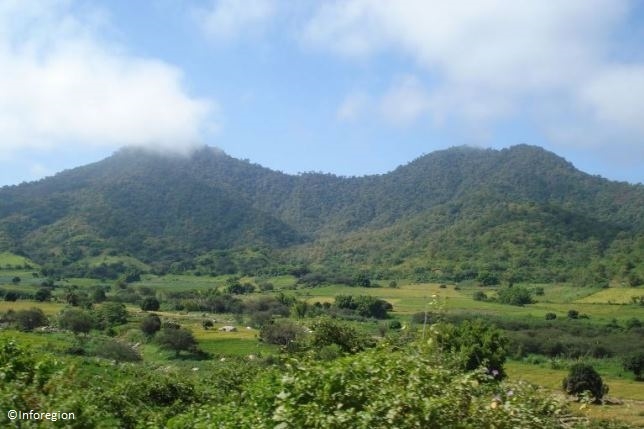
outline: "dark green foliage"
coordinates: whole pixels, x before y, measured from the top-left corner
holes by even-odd
[[[545,320],[554,320],[558,317],[557,316],[555,313],[549,312],[545,314]]]
[[[141,331],[145,334],[150,337],[152,336],[161,329],[161,319],[155,314],[148,314],[142,319],[140,327]]]
[[[339,295],[335,297],[335,305],[338,309],[345,310],[349,310],[354,312],[361,317],[381,319],[387,318],[387,312],[393,309],[392,305],[386,301],[370,296],[361,296]]]
[[[498,300],[500,303],[519,306],[522,306],[533,303],[532,294],[530,290],[524,287],[518,286],[512,287],[506,287],[499,290],[498,295]]]
[[[124,304],[115,302],[106,302],[101,304],[96,311],[96,317],[99,327],[103,328],[103,329],[127,323],[127,319],[128,313]]]
[[[596,401],[600,401],[604,395],[608,390],[608,386],[604,384],[601,377],[591,365],[580,363],[572,365],[569,371],[568,376],[563,379],[562,384],[563,389],[567,394],[580,396],[585,392],[589,392]]]
[[[486,301],[488,298],[486,294],[482,291],[475,291],[473,295],[473,299],[476,301]]]
[[[48,288],[44,287],[42,288],[41,288],[35,293],[34,297],[37,301],[42,302],[49,301],[51,298],[52,294],[50,289]]]
[[[634,317],[629,319],[626,322],[626,328],[629,330],[637,328],[641,328],[643,326],[641,321],[638,318]]]
[[[89,349],[88,353],[95,356],[119,362],[137,362],[142,360],[141,356],[133,347],[133,345],[117,340],[107,338],[109,339],[99,339],[92,342],[87,349]]]
[[[296,343],[304,336],[304,329],[296,323],[288,319],[280,319],[263,324],[260,331],[260,339],[266,343],[278,345],[290,350],[294,350],[298,348]]]
[[[4,294],[4,300],[10,302],[14,302],[18,300],[19,296],[20,295],[16,292],[12,291],[9,291]]]
[[[384,278],[405,277],[420,281],[460,281],[470,279],[489,284],[523,281],[577,281],[580,285],[603,286],[613,280],[636,286],[642,283],[644,248],[644,187],[613,182],[579,172],[570,163],[538,147],[522,145],[499,151],[459,147],[424,156],[387,174],[354,178],[320,174],[287,175],[234,159],[209,147],[197,151],[190,157],[166,157],[128,148],[101,162],[67,171],[43,181],[0,189],[0,227],[3,250],[22,252],[43,265],[43,275],[91,276],[128,282],[138,281],[142,268],[118,262],[90,264],[87,259],[100,255],[130,255],[151,265],[154,273],[247,274],[292,273],[311,286],[332,279],[366,286],[379,270],[389,272]],[[306,277],[322,265],[328,272]]]
[[[623,362],[623,366],[624,370],[633,372],[637,381],[642,379],[642,373],[644,370],[644,352],[639,352],[641,353],[632,354],[624,358]]]
[[[573,309],[569,309],[567,313],[567,317],[570,319],[578,319],[580,316],[578,311]]]
[[[21,282],[21,278],[18,276],[14,276],[12,279],[12,283],[16,285],[20,283]]]
[[[160,302],[155,297],[151,297],[149,296],[144,298],[141,302],[140,306],[143,311],[158,311],[160,307]]]
[[[451,354],[463,370],[470,371],[483,367],[491,374],[500,379],[505,376],[504,365],[506,359],[508,341],[497,328],[480,320],[464,321],[460,325],[446,324],[440,324],[436,336],[437,344],[443,350]]]
[[[67,308],[61,312],[58,317],[58,325],[63,329],[70,330],[76,334],[83,333],[87,333],[94,327],[95,323],[94,319],[88,311],[76,308]]]
[[[181,351],[187,351],[193,353],[197,351],[197,342],[191,331],[183,328],[174,328],[164,327],[155,335],[155,342],[162,348],[174,351],[178,357]]]
[[[334,344],[338,346],[343,353],[355,353],[373,346],[373,341],[349,325],[345,323],[327,318],[322,318],[315,322],[312,327],[313,333],[310,341],[312,348],[317,349]]]
[[[48,320],[46,316],[41,309],[37,308],[33,308],[25,310],[20,310],[15,312],[12,317],[16,325],[20,330],[25,331],[31,331],[35,328],[48,325]]]

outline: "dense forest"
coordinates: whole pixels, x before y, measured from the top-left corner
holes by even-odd
[[[349,280],[364,272],[371,279],[405,277],[420,281],[477,279],[486,284],[521,281],[572,281],[595,286],[615,282],[636,286],[644,283],[644,186],[620,183],[583,173],[565,160],[541,148],[521,145],[501,150],[457,147],[425,155],[386,174],[361,177],[345,177],[316,173],[289,175],[230,157],[218,149],[205,147],[188,157],[160,155],[125,147],[103,161],[63,172],[41,181],[0,188],[0,250],[27,256],[52,273],[111,278],[130,270],[206,274],[294,274],[313,282]],[[116,264],[101,262],[113,256],[129,256]]]

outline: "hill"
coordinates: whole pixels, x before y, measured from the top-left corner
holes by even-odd
[[[481,278],[496,280],[575,280],[581,283],[619,281],[634,285],[644,283],[644,186],[614,182],[578,171],[568,161],[538,147],[521,145],[501,150],[458,147],[427,154],[386,174],[361,177],[344,177],[314,173],[288,175],[230,157],[218,149],[205,147],[188,157],[166,156],[126,147],[103,161],[66,171],[41,181],[0,188],[0,250],[26,256],[54,272],[91,274],[92,260],[101,255],[130,255],[160,271],[195,271],[212,274],[299,270],[346,276],[364,270],[372,277],[413,277],[419,280]]]

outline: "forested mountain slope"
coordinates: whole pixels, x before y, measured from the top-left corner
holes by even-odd
[[[188,157],[168,156],[127,148],[100,162],[66,171],[40,181],[0,189],[0,249],[23,254],[39,262],[68,267],[101,254],[129,254],[153,265],[179,263],[191,270],[204,254],[260,249],[264,260],[256,269],[297,264],[337,271],[360,270],[399,276],[465,278],[490,273],[502,278],[549,280],[579,278],[583,271],[600,278],[637,282],[641,279],[644,227],[644,186],[610,181],[578,171],[567,161],[538,147],[521,145],[499,151],[461,147],[430,153],[386,174],[351,178],[315,173],[288,175],[233,158],[216,149],[205,147]]]

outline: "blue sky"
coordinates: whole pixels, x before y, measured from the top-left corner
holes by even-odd
[[[102,159],[123,145],[143,146],[158,151],[184,154],[203,143],[221,148],[231,155],[289,173],[320,171],[344,175],[382,174],[423,154],[457,145],[501,148],[520,143],[540,145],[564,157],[584,171],[616,180],[644,183],[644,2],[625,0],[510,1],[350,0],[339,1],[233,0],[181,1],[177,0],[96,2],[76,0],[0,0],[0,185],[17,184]]]

